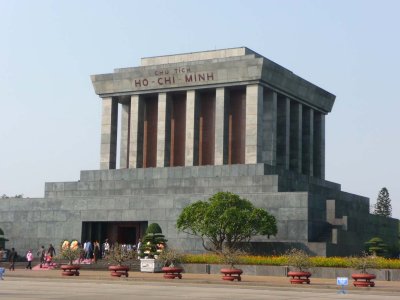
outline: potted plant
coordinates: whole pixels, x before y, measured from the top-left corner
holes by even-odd
[[[123,275],[126,277],[128,277],[129,266],[125,265],[123,265],[123,263],[129,260],[137,258],[136,257],[136,252],[134,251],[129,251],[125,249],[120,245],[116,242],[110,249],[105,258],[107,260],[114,265],[109,266],[109,270],[111,271],[111,276],[117,277],[121,277]]]
[[[289,250],[286,254],[287,260],[288,265],[296,269],[288,272],[287,276],[293,277],[290,280],[291,284],[300,284],[305,283],[310,284],[310,280],[309,277],[311,277],[311,273],[307,270],[312,267],[312,263],[310,257],[304,250],[294,248]]]
[[[354,273],[351,275],[354,280],[353,285],[356,287],[374,287],[375,283],[372,280],[376,278],[376,276],[367,272],[367,268],[377,268],[378,266],[375,256],[370,256],[367,252],[363,252],[361,256],[357,257],[351,257],[350,262],[351,267],[357,270],[361,270],[361,273]]]
[[[70,241],[66,240],[64,240],[61,244],[59,252],[59,255],[56,257],[59,259],[68,261],[68,264],[65,264],[61,265],[61,269],[63,270],[62,275],[65,276],[79,276],[79,271],[80,267],[79,264],[74,264],[75,260],[79,259],[81,250],[79,246],[79,244],[77,240]]]
[[[240,262],[240,256],[244,254],[243,252],[237,249],[229,248],[224,246],[222,250],[217,252],[220,256],[220,260],[222,264],[227,265],[229,266],[224,268],[223,267],[220,271],[223,275],[222,280],[232,281],[236,280],[241,281],[241,275],[243,272],[242,270],[235,267],[235,263],[236,264]]]
[[[161,227],[157,223],[153,223],[149,225],[142,240],[142,244],[139,250],[139,255],[141,258],[141,272],[161,272],[162,265],[160,261],[157,261],[158,255],[162,252],[165,247],[167,241],[162,233]]]
[[[166,279],[175,279],[177,276],[180,280],[182,277],[183,268],[182,268],[177,265],[181,260],[183,255],[174,249],[170,248],[167,248],[159,254],[158,259],[158,260],[162,262],[163,266],[162,268],[162,272],[164,272],[164,276],[162,276]]]

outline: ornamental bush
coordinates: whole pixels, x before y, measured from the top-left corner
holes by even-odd
[[[154,258],[156,254],[157,255],[161,253],[164,248],[165,248],[167,240],[163,234],[162,233],[161,227],[156,223],[152,223],[148,227],[142,240],[142,244],[140,248],[140,257],[143,258],[143,257]]]
[[[77,240],[67,241],[69,240],[64,240],[60,245],[60,249],[58,253],[59,253],[56,257],[56,259],[60,259],[67,260],[69,265],[72,265],[74,260],[78,259],[79,258],[81,253],[81,249]]]
[[[218,253],[225,247],[232,250],[237,249],[242,242],[249,242],[252,237],[256,235],[276,235],[277,231],[276,218],[263,209],[256,208],[250,201],[230,192],[220,192],[215,194],[206,201],[198,201],[184,208],[177,221],[177,227],[179,231],[200,237],[202,240],[202,245],[206,250]]]

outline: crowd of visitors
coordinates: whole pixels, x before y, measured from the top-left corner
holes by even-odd
[[[84,244],[79,243],[79,247],[81,248],[81,254],[79,259],[79,263],[83,262],[90,263],[94,262],[95,264],[100,259],[105,258],[111,249],[112,245],[108,239],[104,239],[106,240],[101,244],[97,241],[92,242],[88,240],[83,243]],[[41,269],[44,265],[47,267],[53,263],[53,259],[56,255],[56,251],[53,245],[49,243],[49,247],[46,249],[44,245],[43,245],[37,250],[36,255],[39,260],[39,265]],[[10,271],[15,271],[15,263],[18,258],[18,254],[14,247],[9,252],[7,258],[9,263],[8,267]],[[122,249],[125,251],[136,251],[140,254],[141,241],[139,238],[138,244],[121,244]],[[32,263],[35,257],[32,249],[30,249],[26,252],[25,257],[27,264],[25,268],[26,269],[32,270]],[[2,277],[4,273],[4,268],[0,268],[0,279],[4,279]],[[6,250],[0,249],[0,258],[2,258]]]

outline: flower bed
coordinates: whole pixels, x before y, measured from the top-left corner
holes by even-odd
[[[245,256],[240,256],[238,264],[247,265],[259,265],[282,266],[287,266],[287,257],[283,256],[257,256],[243,255]],[[325,267],[346,268],[350,268],[351,263],[349,257],[315,257],[310,257],[314,267]],[[183,263],[204,264],[221,264],[220,256],[213,254],[185,254],[182,261]],[[388,259],[380,257],[377,257],[376,260],[378,268],[385,269],[400,269],[400,259]]]

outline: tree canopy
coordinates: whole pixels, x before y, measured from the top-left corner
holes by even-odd
[[[380,191],[377,199],[377,203],[375,205],[374,214],[386,217],[391,217],[392,213],[391,198],[390,200],[389,193],[386,187],[383,187]]]
[[[383,256],[387,253],[387,249],[388,247],[381,238],[377,237],[374,237],[365,243],[369,253],[375,256]]]
[[[224,245],[229,249],[236,249],[241,242],[248,242],[254,235],[276,235],[277,231],[276,221],[275,217],[269,214],[266,210],[255,207],[250,201],[230,192],[218,192],[206,201],[198,201],[184,208],[177,221],[177,227],[179,231],[191,234],[200,237],[204,248],[209,251],[217,252],[222,250]]]

